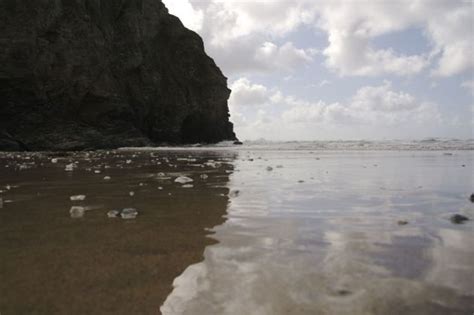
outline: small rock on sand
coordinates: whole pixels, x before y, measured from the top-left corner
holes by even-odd
[[[135,194],[135,192],[131,191],[130,190],[129,194],[132,198]]]
[[[193,182],[193,179],[190,178],[185,176],[181,176],[175,179],[175,181],[176,183],[185,184],[192,182]]]
[[[111,180],[111,177],[110,176],[106,176],[102,179],[107,180]]]
[[[267,166],[266,169],[268,171],[272,171],[273,169],[271,166]]]
[[[201,174],[200,177],[202,179],[207,179],[209,176],[206,174]]]
[[[65,166],[65,171],[73,171],[75,167],[75,164],[72,163]]]
[[[469,220],[469,218],[463,215],[457,214],[455,214],[450,217],[450,221],[455,224],[460,224],[464,223],[464,222]]]
[[[474,202],[474,192],[472,195],[471,193],[470,200],[473,204]]]
[[[396,223],[399,225],[407,225],[408,223],[408,221],[404,220],[400,220]]]
[[[82,201],[86,199],[86,196],[84,195],[73,195],[75,196],[70,196],[70,200],[73,201]]]
[[[3,200],[0,196],[0,209],[3,208]]]
[[[81,218],[83,217],[85,212],[85,208],[80,206],[72,206],[70,209],[70,214],[71,218]]]
[[[195,187],[191,184],[185,184],[180,187],[184,188],[191,188]]]
[[[115,218],[119,216],[120,215],[120,211],[116,210],[110,210],[112,211],[108,211],[107,214],[108,218]]]
[[[124,208],[120,214],[123,220],[124,219],[135,219],[137,217],[138,213],[138,211],[136,209],[132,208]]]

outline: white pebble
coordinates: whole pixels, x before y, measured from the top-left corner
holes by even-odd
[[[120,211],[116,210],[112,210],[107,212],[107,216],[110,218],[115,218],[119,216],[120,215]]]
[[[107,180],[111,180],[111,177],[110,176],[106,176],[102,179]]]
[[[73,195],[75,196],[70,196],[70,200],[73,201],[82,201],[86,199],[86,196],[84,195]]]
[[[121,215],[122,219],[135,219],[137,217],[138,213],[138,211],[136,209],[132,208],[126,208],[124,209],[123,209],[120,215]]]
[[[130,190],[129,194],[132,198],[135,194],[135,192],[131,191]]]
[[[53,158],[52,160],[51,158],[51,162],[55,164],[56,162],[57,164],[58,160],[57,158]]]
[[[206,174],[201,174],[200,177],[202,179],[207,179],[209,176]]]
[[[74,163],[70,163],[72,164],[69,164],[65,166],[65,171],[73,171],[76,166]]]
[[[184,184],[188,183],[193,182],[193,179],[190,178],[185,176],[181,176],[175,179],[176,184],[177,183]]]
[[[195,187],[191,184],[186,184],[181,186],[183,187],[181,188],[191,188]]]
[[[85,212],[85,208],[80,206],[72,206],[70,209],[70,214],[71,218],[81,218],[83,217]]]

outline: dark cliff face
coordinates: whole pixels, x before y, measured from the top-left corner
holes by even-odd
[[[227,101],[230,94],[225,78],[212,59],[205,54],[203,42],[197,34],[185,28],[179,20],[170,14],[160,0],[0,0],[0,149],[61,150],[93,149],[173,143],[215,142],[235,139],[232,125],[229,121]]]

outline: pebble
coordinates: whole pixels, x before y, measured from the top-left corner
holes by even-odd
[[[110,218],[115,218],[119,216],[120,215],[120,211],[116,210],[112,210],[107,212],[107,216]]]
[[[193,179],[190,178],[185,176],[181,176],[175,179],[176,184],[177,183],[184,184],[188,183],[193,182]]]
[[[81,218],[83,217],[85,212],[85,208],[80,206],[72,206],[70,209],[70,214],[71,218]]]
[[[131,191],[130,190],[129,194],[132,198],[135,194],[135,192]]]
[[[474,192],[472,195],[471,193],[470,200],[473,204],[474,202]]]
[[[99,170],[95,170],[94,172],[95,174],[99,174],[102,172]]]
[[[136,209],[132,208],[124,208],[120,214],[120,215],[122,218],[123,219],[135,219],[137,217],[138,213],[138,211]]]
[[[399,225],[407,225],[408,223],[408,221],[404,220],[400,220],[396,223]]]
[[[3,200],[0,196],[0,209],[3,208]]]
[[[73,195],[75,196],[70,196],[70,200],[73,201],[82,201],[86,199],[86,196],[84,195]]]
[[[163,187],[159,186],[161,187],[158,187],[158,190],[163,190]]]
[[[182,188],[191,188],[195,187],[191,184],[186,184],[182,185]]]
[[[273,169],[271,166],[267,166],[266,169],[268,171],[272,171]]]
[[[200,178],[205,180],[206,179],[209,177],[207,174],[202,174],[201,173]]]
[[[75,164],[72,163],[65,166],[65,171],[73,171],[75,167]]]
[[[55,163],[54,164],[58,162],[58,159],[57,158],[53,158],[52,160],[51,158],[51,163]]]
[[[464,223],[464,222],[469,220],[469,218],[463,215],[457,214],[455,214],[450,217],[450,221],[455,224],[460,224]]]
[[[111,180],[111,177],[110,176],[106,176],[102,179],[107,180]]]

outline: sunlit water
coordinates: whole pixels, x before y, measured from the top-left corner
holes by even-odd
[[[455,225],[449,221],[450,214],[459,213],[474,218],[474,209],[468,198],[473,191],[472,152],[457,151],[451,155],[440,152],[409,151],[353,152],[274,151],[270,150],[254,151],[242,150],[235,164],[235,171],[231,176],[229,184],[231,196],[226,223],[216,227],[214,237],[220,243],[206,247],[203,261],[188,267],[183,274],[174,280],[174,289],[161,308],[163,314],[431,314],[471,314],[474,310],[474,234],[472,221],[462,225]],[[398,221],[408,221],[401,226]]]

